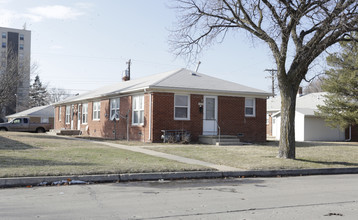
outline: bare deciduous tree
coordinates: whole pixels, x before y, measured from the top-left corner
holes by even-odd
[[[315,78],[311,81],[309,83],[304,89],[304,94],[315,93],[319,92],[323,92],[322,86],[324,78],[320,77],[317,77]]]
[[[301,81],[306,77],[309,67],[314,60],[329,47],[341,41],[350,41],[354,38],[349,33],[357,30],[358,14],[358,2],[354,0],[248,0],[176,0],[176,8],[179,14],[177,28],[171,37],[171,43],[174,54],[186,56],[200,53],[205,46],[209,46],[217,41],[223,40],[230,31],[246,31],[254,37],[263,41],[269,46],[277,66],[277,75],[282,103],[281,110],[281,130],[278,157],[283,158],[295,158],[295,117],[296,95]],[[288,56],[293,53],[293,57]]]
[[[51,103],[55,103],[63,100],[73,95],[71,94],[69,94],[66,90],[59,88],[50,88],[48,89],[49,97],[49,102]]]

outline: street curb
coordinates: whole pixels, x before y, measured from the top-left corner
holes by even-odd
[[[267,177],[290,176],[319,175],[351,174],[358,174],[358,168],[327,168],[323,169],[308,169],[286,170],[265,170],[243,171],[204,171],[182,172],[171,172],[149,173],[114,174],[102,175],[84,175],[62,176],[25,177],[15,178],[0,178],[0,188],[19,187],[27,186],[28,187],[43,185],[52,185],[57,182],[65,180],[71,185],[71,180],[76,180],[88,183],[100,183],[119,182],[142,181],[174,180],[204,179],[223,178],[233,178],[256,177]]]

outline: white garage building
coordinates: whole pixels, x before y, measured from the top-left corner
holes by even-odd
[[[323,118],[315,115],[318,110],[317,105],[324,105],[324,93],[313,93],[297,97],[296,105],[295,124],[295,135],[296,141],[341,141],[345,140],[345,131],[338,128],[332,128],[327,125]],[[280,111],[277,111],[278,107],[281,102],[280,97],[276,97],[272,99],[268,99],[267,106],[268,118],[270,118],[272,129],[272,136],[278,141],[280,137],[280,124],[281,116]]]

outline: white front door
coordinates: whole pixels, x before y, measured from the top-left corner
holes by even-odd
[[[204,105],[203,112],[204,110],[203,117],[203,135],[217,135],[217,109],[218,105],[217,100],[217,96],[204,96]]]
[[[81,109],[81,104],[78,104],[77,119],[78,117],[77,126],[77,130],[80,130],[81,120],[81,113],[82,107]]]

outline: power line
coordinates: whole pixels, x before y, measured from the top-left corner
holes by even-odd
[[[77,55],[61,53],[56,53],[36,52],[32,52],[32,54],[37,55],[63,56],[66,57],[78,58],[93,59],[98,61],[103,60],[110,60],[113,62],[118,62],[118,60],[126,61],[128,59],[121,56],[119,57],[103,57],[95,56]],[[182,67],[179,65],[167,63],[164,63],[153,61],[138,59],[130,59],[133,61],[141,63],[145,63],[155,65],[168,66],[179,67],[177,68]]]

